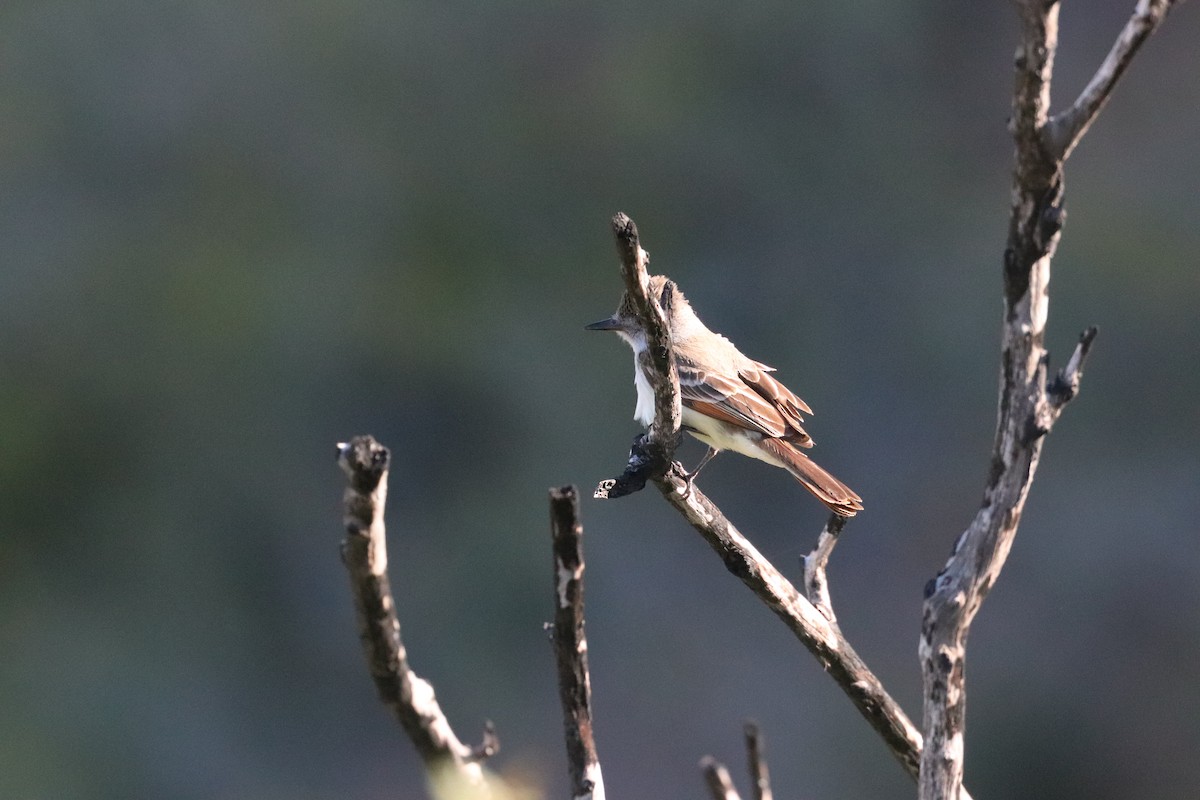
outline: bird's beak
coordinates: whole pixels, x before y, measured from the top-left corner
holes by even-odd
[[[585,326],[585,330],[602,331],[612,331],[621,330],[623,326],[615,317],[611,317]]]

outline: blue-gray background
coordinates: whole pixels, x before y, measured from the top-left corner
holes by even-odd
[[[634,432],[630,355],[615,339],[581,330],[613,309],[621,287],[607,220],[620,209],[638,221],[655,269],[676,278],[709,324],[767,363],[815,408],[816,457],[867,499],[835,557],[832,588],[844,629],[901,702],[920,719],[917,638],[921,591],[978,505],[992,435],[1011,146],[1005,130],[1017,25],[1008,3],[723,3],[105,2],[11,1],[0,12],[0,793],[15,798],[419,798],[418,762],[367,680],[338,551],[342,478],[332,462],[335,441],[370,431],[395,449],[389,517],[394,586],[412,658],[466,738],[494,719],[505,747],[495,767],[558,797],[567,790],[551,657],[541,626],[553,610],[545,489],[571,481],[587,489],[619,469]],[[1151,41],[1068,167],[1066,231],[1054,267],[1049,345],[1060,365],[1083,326],[1102,328],[1083,392],[1051,436],[1010,562],[970,638],[967,780],[976,797],[1193,798],[1200,781],[1200,357],[1198,8],[1185,4]],[[652,492],[617,502],[583,501],[596,733],[612,797],[701,797],[697,759],[711,752],[742,774],[741,720],[758,718],[781,797],[912,797],[913,786],[817,664]],[[726,455],[700,483],[766,554],[793,575],[826,515],[784,473]],[[1132,2],[1067,3],[1055,106],[1077,94],[1123,22]]]

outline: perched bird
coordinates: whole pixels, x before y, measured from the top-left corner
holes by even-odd
[[[807,457],[800,449],[813,447],[813,440],[803,428],[802,413],[813,413],[803,401],[768,373],[775,370],[742,354],[730,341],[704,326],[678,287],[665,276],[652,276],[649,282],[650,294],[659,301],[668,322],[679,377],[683,428],[710,448],[688,479],[688,483],[719,450],[731,450],[787,470],[822,503],[841,516],[852,517],[863,508],[859,495]],[[648,427],[655,414],[653,390],[646,376],[647,338],[630,296],[626,292],[613,316],[585,327],[589,330],[614,331],[634,350],[636,395],[635,420]]]

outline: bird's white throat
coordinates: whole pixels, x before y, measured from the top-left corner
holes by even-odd
[[[621,337],[627,342],[633,351],[635,374],[636,401],[634,419],[647,428],[653,421],[655,414],[655,407],[654,392],[639,363],[640,356],[647,348],[645,337],[640,335],[632,337],[620,331]]]

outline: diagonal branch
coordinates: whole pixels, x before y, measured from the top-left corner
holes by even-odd
[[[779,617],[831,675],[876,732],[913,779],[917,778],[922,749],[921,734],[840,632],[838,628],[785,578],[732,524],[693,483],[689,488],[683,468],[673,463],[655,478],[655,458],[647,449],[648,434],[634,441],[627,469],[619,479],[602,482],[594,495],[600,498],[619,495],[608,493],[632,475],[643,484],[652,478],[663,495],[706,540],[727,567]],[[667,346],[667,359],[655,359],[647,377],[655,390],[656,426],[671,418],[672,410],[679,407],[678,379],[668,339],[654,346]],[[621,213],[613,221],[620,238],[622,229],[637,229]],[[643,325],[648,329],[652,321],[646,316],[657,310],[650,304],[641,311]],[[628,225],[617,224],[624,219]]]
[[[676,464],[657,484],[663,495],[702,536],[720,557],[728,570],[738,578],[781,619],[831,676],[912,777],[917,776],[922,744],[921,734],[837,628],[733,526],[723,514],[694,484],[688,493],[684,471]]]
[[[1072,106],[1049,120],[1043,131],[1046,149],[1057,159],[1065,161],[1108,101],[1115,86],[1144,42],[1160,25],[1173,5],[1175,0],[1138,0],[1136,8],[1115,41],[1109,53]]]
[[[489,793],[480,761],[498,751],[498,742],[490,723],[486,724],[483,744],[478,747],[467,746],[458,739],[438,704],[432,685],[415,674],[408,663],[388,576],[384,515],[390,452],[370,436],[360,436],[337,446],[338,462],[350,481],[344,495],[344,522],[346,537],[342,544],[342,558],[350,574],[362,643],[366,654],[368,666],[382,701],[391,709],[425,763],[426,771],[436,781],[448,781],[473,787],[485,797]]]
[[[710,794],[713,800],[741,800],[739,795],[733,783],[727,768],[721,763],[710,756],[706,756],[701,760],[700,765]]]
[[[560,698],[563,710],[566,745],[574,800],[604,800],[605,795],[601,769],[593,737],[590,682],[584,625],[583,582],[585,568],[582,545],[583,530],[579,521],[578,496],[574,486],[550,490],[550,509],[553,544],[556,605],[552,636],[556,657]]]

